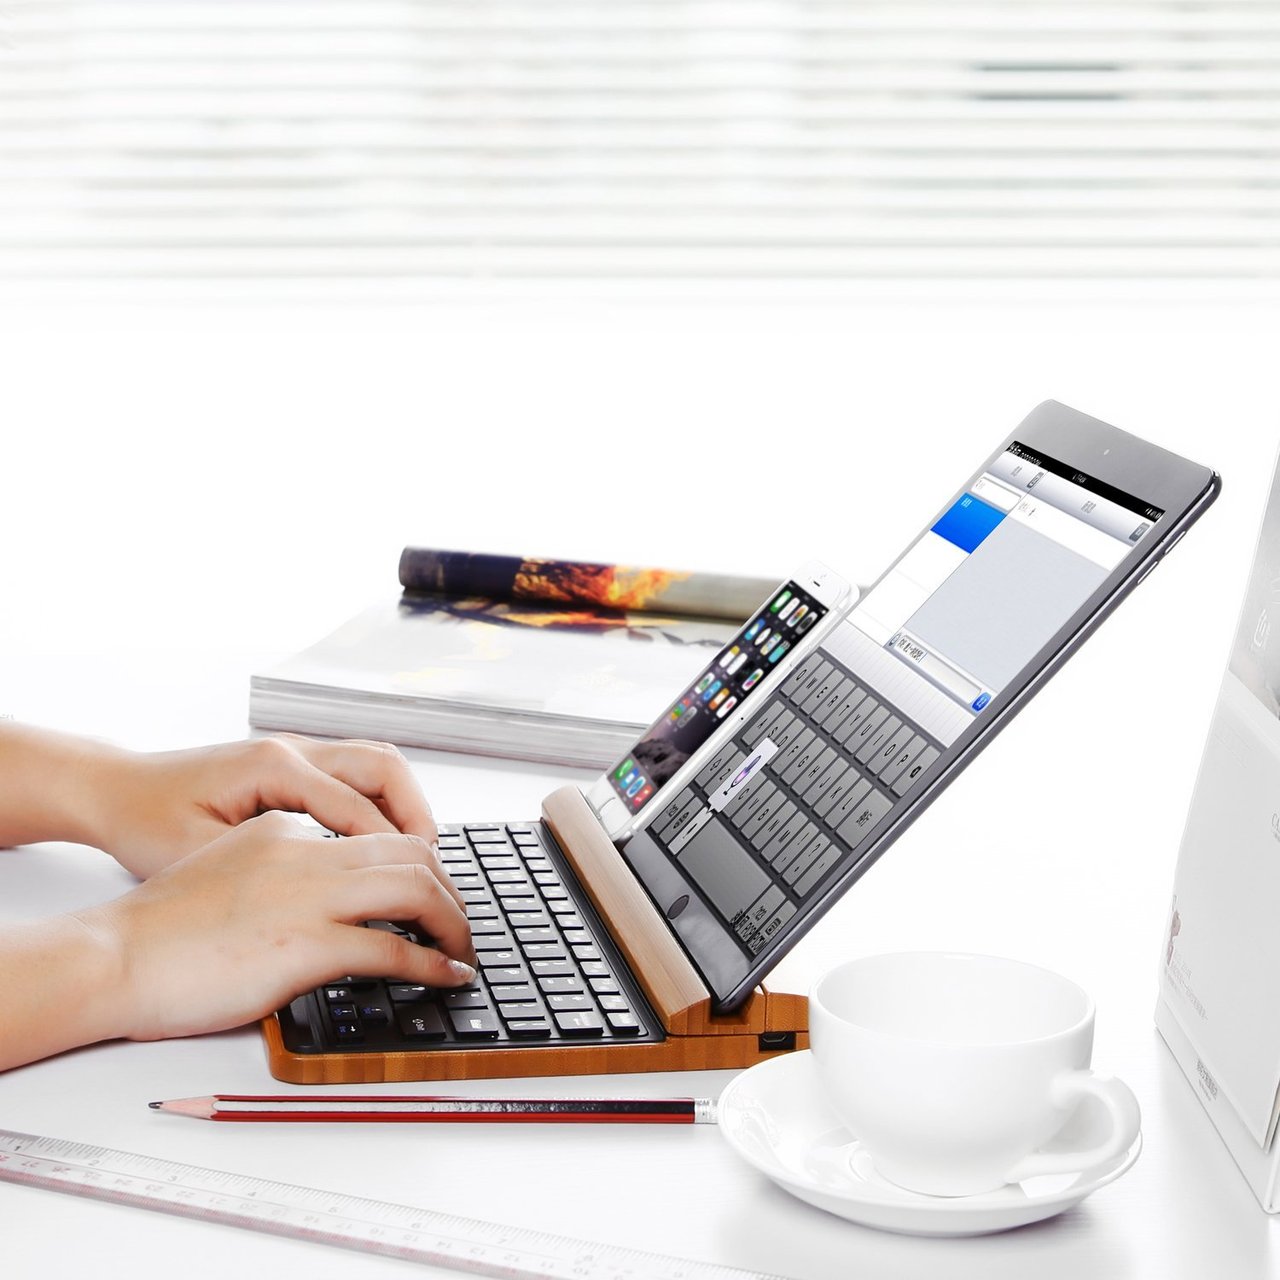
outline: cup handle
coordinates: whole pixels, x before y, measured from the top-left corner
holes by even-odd
[[[1051,1096],[1054,1104],[1064,1110],[1074,1109],[1087,1096],[1095,1097],[1104,1105],[1111,1122],[1111,1133],[1106,1140],[1092,1147],[1073,1151],[1033,1152],[1017,1162],[1005,1176],[1006,1182],[1015,1183],[1034,1176],[1074,1172],[1096,1166],[1129,1150],[1139,1133],[1141,1120],[1139,1105],[1130,1088],[1114,1076],[1087,1070],[1060,1073],[1051,1084]]]

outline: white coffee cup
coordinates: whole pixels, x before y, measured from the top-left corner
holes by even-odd
[[[1090,1070],[1094,1020],[1094,1003],[1080,987],[1051,971],[1014,960],[953,953],[902,953],[861,958],[836,967],[817,982],[810,997],[810,1038],[820,1081],[837,1116],[870,1153],[878,1173],[901,1187],[941,1196],[972,1195],[1041,1174],[1064,1173],[1091,1168],[1128,1151],[1138,1135],[1141,1115],[1134,1094],[1119,1080]],[[1075,1149],[1040,1150],[1063,1127],[1084,1099],[1095,1098],[1106,1112],[1106,1136]]]

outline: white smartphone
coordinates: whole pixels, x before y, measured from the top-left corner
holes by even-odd
[[[761,689],[768,689],[837,622],[854,600],[851,586],[821,561],[807,561],[764,601],[729,643],[722,648],[639,739],[604,775],[585,789],[585,795],[611,839],[621,845],[661,809],[662,797],[677,793],[702,760],[741,726]]]

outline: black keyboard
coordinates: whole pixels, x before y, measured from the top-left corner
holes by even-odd
[[[756,956],[803,907],[840,866],[857,860],[893,810],[938,759],[942,748],[895,708],[820,649],[804,658],[732,741],[721,747],[695,778],[654,820],[649,830],[659,845],[677,862],[735,934],[743,951]],[[777,750],[717,815],[707,803],[766,737]]]
[[[432,988],[390,980],[355,977],[337,979],[294,1001],[280,1016],[287,1046],[294,1051],[392,1051],[662,1039],[659,1026],[626,967],[548,833],[539,825],[478,824],[440,829],[441,861],[464,900],[479,961],[476,981],[464,988]],[[411,924],[371,920],[366,927],[388,930],[429,945]]]

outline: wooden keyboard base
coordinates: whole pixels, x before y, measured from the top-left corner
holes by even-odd
[[[710,994],[673,934],[608,838],[579,790],[568,786],[550,794],[543,803],[543,818],[618,945],[666,1033],[661,1042],[629,1043],[620,1040],[503,1048],[372,1052],[291,1053],[274,1015],[261,1023],[273,1077],[305,1085],[597,1074],[746,1067],[778,1053],[808,1047],[807,999],[798,995],[757,989],[734,1014],[714,1015]]]
[[[664,1041],[632,1044],[620,1041],[465,1050],[371,1053],[334,1052],[321,1054],[297,1054],[287,1050],[276,1018],[262,1020],[270,1072],[278,1080],[305,1085],[609,1074],[652,1071],[742,1068],[782,1052],[809,1047],[807,1033],[793,1024],[798,1020],[803,1028],[804,998],[759,989],[738,1014],[722,1019],[711,1018],[702,1034],[668,1035]]]

